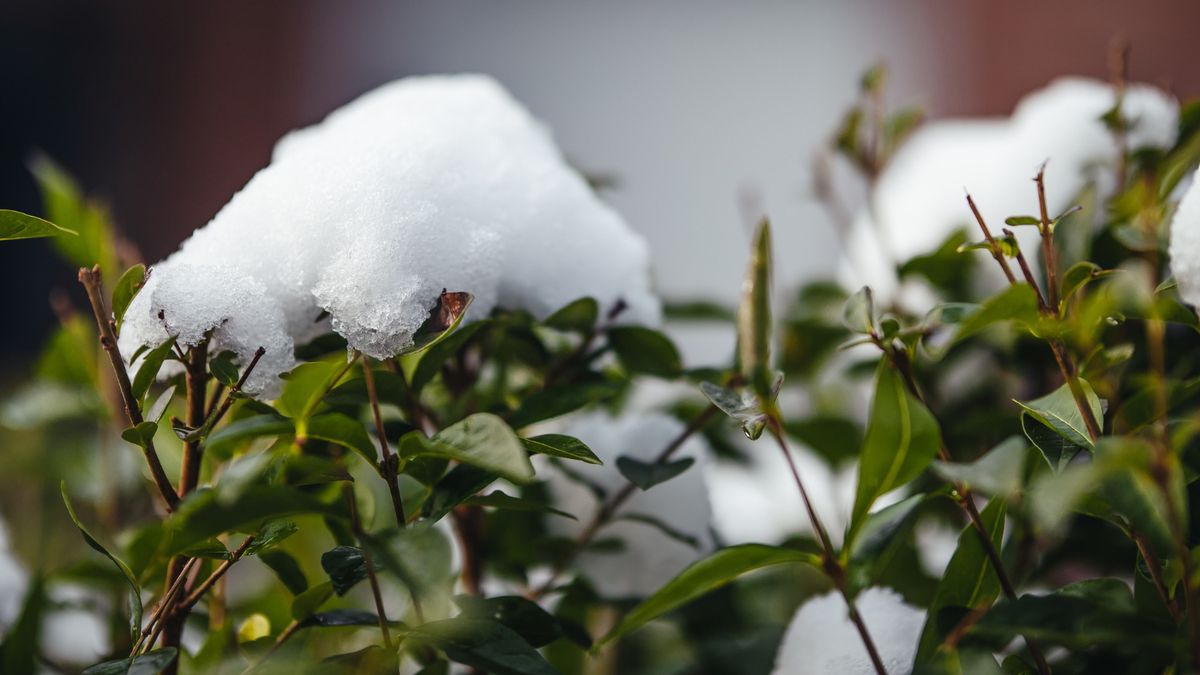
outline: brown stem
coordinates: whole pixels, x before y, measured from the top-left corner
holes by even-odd
[[[483,515],[481,506],[457,506],[452,512],[452,522],[460,544],[462,563],[461,579],[466,593],[473,596],[479,594],[483,571],[482,561],[479,552],[479,543],[482,535]]]
[[[955,500],[966,515],[991,565],[1006,598],[1013,601],[1017,597],[1014,586],[1001,557],[976,506],[971,492],[966,485],[958,481],[948,481],[955,492]],[[928,408],[928,404],[914,377],[906,352],[887,346],[879,336],[872,336],[873,340],[896,370],[900,373],[908,389],[916,399]],[[1040,647],[1032,638],[1024,637],[1026,644],[1037,665],[1040,674],[1050,675],[1050,668]],[[943,462],[952,462],[952,456],[943,440],[939,440],[938,457]]]
[[[390,650],[392,646],[388,624],[379,583],[376,572],[372,555],[366,542],[367,538],[360,519],[352,487],[349,483],[342,483],[343,495],[347,502],[350,515],[352,528],[360,547],[378,617],[379,624],[385,646]]]
[[[1048,314],[1050,309],[1022,250],[1017,245],[1015,255],[1025,281],[1034,289],[1040,311],[1044,314]],[[1004,234],[1015,239],[1013,232],[1009,229],[1005,228],[1002,230]]]
[[[186,401],[186,415],[185,422],[189,428],[195,429],[201,427],[204,423],[206,395],[207,391],[207,361],[208,343],[207,339],[188,349],[185,373]],[[200,438],[184,441],[179,487],[180,496],[185,496],[198,485],[202,456],[202,447]]]
[[[396,521],[400,528],[406,527],[407,521],[399,486],[398,471],[399,467],[398,458],[391,453],[381,413],[370,359],[365,354],[362,358],[364,378],[379,441],[381,456],[379,467],[380,472],[387,483]]]
[[[255,352],[251,360],[244,370],[239,378],[221,402],[220,405],[206,415],[204,424],[205,434],[214,427],[228,411],[237,395],[241,392],[249,376],[265,353],[265,349],[260,346]]]
[[[551,590],[567,567],[591,541],[600,529],[613,518],[618,508],[635,493],[636,485],[627,481],[623,488],[604,502],[578,536],[569,552],[555,564],[550,576],[542,585],[530,593],[530,597],[538,599]],[[720,410],[711,403],[662,449],[654,460],[653,464],[661,464],[669,460],[673,455],[689,438],[707,425]]]
[[[1178,623],[1182,618],[1178,604],[1169,596],[1165,582],[1162,577],[1161,570],[1156,562],[1157,558],[1149,544],[1139,532],[1133,530],[1132,535],[1140,554],[1145,561],[1154,586],[1161,600],[1174,620]]]
[[[78,275],[79,281],[85,288],[93,314],[97,323],[101,345],[108,357],[118,383],[126,415],[132,427],[144,422],[141,412],[140,405],[133,393],[131,383],[124,362],[118,350],[115,330],[103,297],[99,265],[90,269],[81,267]],[[168,512],[173,511],[179,501],[179,497],[169,480],[158,456],[152,441],[148,440],[143,452],[155,484]]]
[[[245,553],[255,539],[255,535],[249,535],[236,550],[231,553],[229,558],[225,560],[203,581],[190,592],[183,600],[176,604],[175,613],[186,613],[212,588]]]
[[[155,610],[146,624],[141,630],[138,638],[132,646],[131,655],[137,654],[142,646],[153,644],[158,635],[158,628],[161,620],[171,608],[174,599],[182,588],[188,572],[199,562],[199,558],[192,558],[183,568],[183,573],[176,576],[175,580],[167,587]],[[147,641],[152,634],[153,638]]]
[[[1010,284],[1015,284],[1016,280],[1011,268],[1000,247],[992,235],[981,213],[977,207],[971,195],[968,192],[966,199],[971,210],[989,246],[989,251],[1002,270]]]
[[[1039,231],[1041,236],[1044,264],[1046,269],[1047,291],[1048,304],[1057,315],[1058,309],[1057,255],[1053,239],[1053,227],[1048,212],[1044,181],[1045,162],[1044,162],[1035,178],[1039,205],[1040,219]]]
[[[821,548],[823,565],[828,576],[839,591],[847,605],[848,615],[858,632],[874,668],[878,675],[887,675],[887,671],[865,624],[854,603],[850,592],[844,568],[836,555],[830,538],[815,510],[789,450],[779,420],[774,416],[768,416],[767,427],[782,452],[803,503],[812,527],[817,536]]]

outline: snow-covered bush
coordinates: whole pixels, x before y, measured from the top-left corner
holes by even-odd
[[[12,388],[0,408],[6,528],[0,535],[0,671],[252,673],[909,673],[1188,673],[1200,666],[1200,593],[1196,568],[1197,430],[1200,276],[1200,127],[1196,108],[1150,86],[1063,78],[1025,98],[1008,119],[920,121],[916,110],[886,110],[882,70],[872,71],[828,149],[861,175],[866,198],[830,210],[847,214],[843,274],[773,299],[771,225],[756,226],[739,306],[662,303],[651,291],[647,245],[565,162],[546,128],[490,78],[468,75],[406,79],[384,86],[279,142],[271,162],[168,259],[146,268],[121,245],[103,211],[46,159],[34,167],[46,199],[46,219],[0,210],[0,239],[50,237],[83,282],[87,312],[57,306],[62,320],[27,384]],[[738,345],[724,364],[686,363],[660,325],[663,316],[717,322]]]

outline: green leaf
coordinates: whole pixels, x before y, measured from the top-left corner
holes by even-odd
[[[927,468],[937,452],[941,442],[940,431],[936,421],[922,403],[909,393],[901,376],[884,361],[877,368],[874,399],[860,457],[858,485],[851,523],[853,533],[878,497],[913,480]]]
[[[953,342],[958,342],[991,326],[1001,322],[1016,321],[1030,327],[1038,325],[1039,313],[1036,293],[1033,288],[1026,284],[1019,284],[1010,287],[1004,291],[988,299],[985,303],[969,314],[962,320],[953,338]]]
[[[267,521],[255,534],[255,539],[246,549],[243,555],[249,556],[260,555],[271,550],[282,542],[296,533],[299,529],[295,522],[283,519]]]
[[[455,618],[427,623],[410,630],[410,635],[442,651],[453,661],[496,675],[557,675],[557,671],[528,643],[517,633],[499,622],[485,619],[465,618]]]
[[[400,355],[412,354],[432,347],[452,334],[461,322],[473,300],[471,293],[443,290],[428,318],[413,334],[413,344],[401,351]]]
[[[594,330],[599,314],[598,304],[595,299],[588,297],[582,297],[557,310],[543,321],[543,325],[553,329],[568,332],[588,333]]]
[[[452,562],[452,546],[445,533],[431,523],[423,522],[410,525],[404,529],[387,531],[366,537],[364,545],[369,548],[378,567],[389,572],[402,581],[412,594],[420,599],[427,612],[438,612],[438,607],[447,607],[456,575]]]
[[[870,288],[864,286],[847,300],[843,309],[842,322],[845,327],[855,333],[866,335],[875,332],[876,319],[872,292]]]
[[[140,589],[135,576],[125,562],[110,552],[87,530],[78,517],[70,500],[65,481],[60,483],[60,491],[69,516],[89,547],[108,558],[117,568],[128,584],[127,599],[130,614],[129,625],[131,637],[135,640],[140,630],[143,608],[141,600]]]
[[[1167,458],[1162,467],[1151,466],[1155,452],[1145,440],[1124,437],[1105,437],[1096,445],[1094,462],[1102,471],[1102,494],[1111,507],[1126,520],[1131,528],[1145,537],[1156,552],[1174,551],[1175,541],[1171,531],[1169,514],[1170,510],[1162,490],[1154,477],[1154,472],[1161,471],[1174,501],[1173,509],[1180,515],[1182,531],[1187,532],[1187,504],[1182,472],[1175,457]]]
[[[94,665],[84,670],[82,675],[155,675],[175,661],[178,655],[178,650],[174,647],[165,647],[135,657],[113,660]]]
[[[214,358],[209,361],[209,369],[212,375],[221,383],[228,387],[235,386],[239,378],[239,372],[237,367],[234,362],[235,354],[230,351],[223,351]]]
[[[118,333],[122,323],[124,315],[129,305],[145,283],[146,277],[146,267],[142,264],[137,264],[126,270],[118,280],[112,291],[112,310]]]
[[[461,610],[460,618],[487,619],[496,621],[518,633],[525,641],[535,648],[543,647],[563,636],[564,632],[559,619],[549,613],[538,604],[526,598],[518,596],[504,596],[489,598],[467,595],[458,595],[454,600]]]
[[[1061,281],[1060,308],[1065,308],[1072,296],[1090,282],[1112,273],[1112,271],[1105,271],[1098,265],[1089,261],[1082,261],[1073,265],[1063,273]]]
[[[0,645],[0,670],[6,673],[31,673],[38,672],[38,654],[44,616],[49,605],[44,582],[41,576],[34,576],[25,592],[20,613],[13,624],[5,628],[6,632]]]
[[[75,237],[56,237],[53,241],[60,254],[75,266],[90,267],[97,264],[108,274],[115,274],[117,269],[114,237],[106,208],[99,204],[86,200],[82,190],[68,174],[44,155],[37,155],[30,166],[42,195],[46,217],[61,227],[69,228],[79,235]]]
[[[763,411],[758,397],[754,394],[747,391],[740,391],[724,387],[708,382],[701,382],[700,387],[702,394],[716,407],[740,424],[745,435],[751,440],[757,440],[765,428],[767,417]]]
[[[373,467],[378,463],[378,456],[375,444],[361,423],[341,413],[327,413],[312,418],[307,422],[306,437],[327,441],[342,446],[359,454]]]
[[[990,607],[1000,593],[1000,584],[979,536],[973,526],[968,524],[960,534],[955,552],[947,566],[927,612],[927,618],[918,649],[916,663],[921,663],[932,657],[944,637],[940,632],[937,623],[938,614],[942,609],[961,607],[971,609]],[[993,498],[981,513],[982,521],[997,552],[1001,547],[1005,520],[1006,504],[1002,498]]]
[[[426,440],[420,432],[411,432],[402,437],[398,451],[404,457],[421,456],[440,456],[466,463],[499,475],[520,484],[528,483],[534,476],[534,470],[524,446],[514,432],[501,418],[489,413],[476,413],[438,432]]]
[[[1021,490],[1028,447],[1023,439],[1014,436],[1005,440],[980,458],[970,463],[949,463],[933,461],[933,470],[948,481],[965,484],[970,490],[992,496],[1009,497]]]
[[[268,520],[306,514],[345,517],[345,506],[341,500],[327,502],[314,494],[289,486],[270,486],[256,485],[248,488],[231,500],[220,500],[216,490],[204,489],[193,491],[164,522],[164,528],[167,533],[161,553],[165,556],[175,555],[202,541],[218,535],[235,531],[246,532],[256,531],[263,522]]]
[[[434,487],[432,493],[422,506],[422,515],[434,522],[440,519],[454,507],[486,487],[498,478],[494,473],[466,464],[462,464],[449,471]]]
[[[332,581],[325,581],[304,591],[295,597],[291,606],[291,614],[293,619],[297,621],[303,621],[317,611],[335,595]]]
[[[1069,445],[1056,447],[1048,442],[1044,434],[1028,434],[1030,426],[1023,421],[1023,425],[1029,438],[1043,453],[1052,468],[1059,469],[1074,456],[1071,447],[1090,448],[1094,445],[1083,417],[1068,384],[1063,384],[1055,392],[1029,402],[1014,401],[1023,408],[1026,415],[1066,440]],[[1079,383],[1085,393],[1093,418],[1099,424],[1103,424],[1103,410],[1101,401],[1086,381],[1080,378]]]
[[[607,379],[590,378],[582,381],[559,384],[539,391],[525,398],[516,411],[508,418],[513,428],[519,429],[541,421],[564,415],[590,404],[601,403],[611,398],[621,391],[621,384]]]
[[[628,456],[620,456],[616,461],[617,468],[624,477],[643,491],[648,490],[656,485],[678,476],[694,464],[694,458],[688,457],[663,463],[655,462],[644,462]]]
[[[155,422],[145,421],[133,427],[125,429],[121,434],[122,439],[141,448],[147,448],[152,444],[154,436],[157,432],[158,426]]]
[[[286,552],[279,550],[269,550],[258,554],[259,559],[272,570],[283,585],[296,597],[302,594],[308,589],[308,581],[299,564],[293,556]]]
[[[13,240],[59,236],[63,234],[78,235],[75,231],[56,225],[49,221],[13,210],[0,209],[0,240]]]
[[[411,389],[418,392],[435,377],[447,360],[461,348],[475,334],[493,323],[488,320],[481,320],[464,326],[431,345],[418,355],[411,356],[402,360],[402,364],[409,364],[415,357],[419,357],[412,369],[405,371],[409,379]],[[377,386],[382,386],[381,378],[377,376]]]
[[[172,399],[177,388],[177,385],[172,385],[162,392],[146,410],[145,417],[146,421],[157,425],[165,413]]]
[[[891,505],[867,516],[866,520],[852,542],[848,540],[845,545],[850,551],[850,560],[859,564],[868,562],[874,558],[890,544],[915,512],[917,507],[924,501],[925,495],[917,494]]]
[[[588,446],[578,439],[570,436],[559,434],[545,434],[533,437],[520,439],[529,452],[567,459],[575,460],[596,465],[603,465],[602,461]]]
[[[144,398],[151,385],[154,381],[164,361],[171,354],[177,338],[173,336],[160,345],[148,351],[140,361],[140,365],[133,379],[131,387],[134,398],[140,400]]]
[[[274,414],[263,414],[237,420],[218,429],[209,435],[206,442],[206,451],[221,456],[229,455],[232,450],[245,441],[266,436],[290,435],[295,431],[292,421]]]
[[[469,497],[461,502],[465,504],[500,509],[526,512],[547,513],[558,515],[574,520],[578,520],[575,516],[567,512],[530,499],[514,497],[500,491],[494,491],[487,495],[477,495]]]
[[[1005,224],[1012,226],[1039,226],[1041,223],[1040,219],[1032,216],[1012,216],[1005,219]]]
[[[608,341],[621,363],[630,373],[650,375],[668,379],[678,377],[683,371],[681,358],[675,346],[669,338],[659,331],[639,326],[619,326],[607,330]]]
[[[379,626],[379,618],[377,614],[363,610],[353,609],[335,609],[310,615],[300,623],[300,628],[317,627],[371,626]]]
[[[743,574],[766,567],[786,563],[804,563],[820,567],[819,558],[814,554],[800,551],[757,544],[746,544],[722,549],[703,559],[692,564],[626,615],[608,634],[598,641],[595,648],[600,647],[633,631],[656,618],[729,583]]]
[[[286,375],[282,393],[276,404],[277,409],[286,416],[298,420],[308,417],[319,403],[322,396],[332,388],[334,378],[338,378],[347,370],[345,361],[339,358],[335,360],[316,361],[301,364]]]
[[[754,237],[746,278],[743,287],[743,295],[737,314],[738,356],[741,371],[751,389],[764,401],[769,399],[773,377],[770,362],[770,341],[773,330],[770,299],[771,275],[771,239],[769,222],[764,218],[759,224]]]
[[[358,583],[367,578],[368,572],[363,553],[359,548],[344,546],[338,546],[322,554],[321,559],[321,565],[329,577],[336,595],[343,596]]]

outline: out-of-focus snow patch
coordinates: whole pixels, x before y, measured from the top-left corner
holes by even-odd
[[[710,529],[711,511],[704,473],[708,450],[702,440],[692,437],[673,455],[673,459],[694,458],[695,464],[680,475],[645,491],[637,490],[617,512],[617,518],[598,532],[596,539],[620,541],[620,551],[588,550],[579,555],[576,566],[602,596],[615,599],[650,595],[687,566],[712,549]],[[617,459],[623,455],[645,462],[653,461],[661,450],[685,428],[678,420],[661,413],[629,413],[617,419],[603,413],[589,413],[574,418],[563,431],[585,442],[605,464],[600,466],[571,462],[568,469],[612,495],[629,483],[617,469]],[[545,472],[555,506],[578,517],[578,522],[562,518],[549,518],[549,526],[559,535],[575,538],[593,517],[600,505],[591,491],[554,468]],[[654,525],[621,517],[634,515],[649,516],[697,542],[698,548],[668,536]]]
[[[941,578],[949,562],[957,548],[959,531],[935,520],[926,519],[920,521],[914,529],[915,546],[922,567],[927,574],[935,578]]]
[[[871,675],[875,672],[859,633],[849,619],[847,607],[840,593],[835,591],[810,599],[801,606],[791,621],[778,651],[773,671],[774,675],[823,675],[834,673],[841,675]],[[873,587],[858,593],[855,602],[888,673],[895,675],[910,674],[924,620],[924,612],[905,603],[899,594],[887,588]]]
[[[1008,119],[945,119],[924,124],[899,150],[877,182],[872,201],[855,219],[839,275],[849,289],[869,284],[883,303],[899,299],[903,307],[923,311],[921,297],[902,297],[906,292],[894,273],[896,264],[933,250],[959,228],[965,228],[972,240],[982,238],[965,201],[964,189],[971,193],[994,234],[999,235],[1007,216],[1038,214],[1037,194],[1031,179],[1045,160],[1047,201],[1051,217],[1065,210],[1088,183],[1095,183],[1103,196],[1111,193],[1116,181],[1113,172],[1118,156],[1118,143],[1100,118],[1117,103],[1113,86],[1097,80],[1072,77],[1059,79],[1022,99]],[[1178,102],[1168,94],[1147,84],[1128,85],[1122,104],[1122,113],[1134,125],[1126,137],[1129,150],[1170,147],[1176,141],[1179,112]],[[1024,251],[1036,251],[1036,228],[1020,227],[1015,230]],[[995,270],[993,286],[1003,280]]]
[[[548,130],[491,78],[475,75],[407,78],[380,87],[335,112],[320,124],[288,134],[277,145],[270,165],[258,172],[204,228],[197,230],[174,255],[152,268],[150,280],[129,308],[119,341],[127,359],[139,346],[160,344],[167,333],[192,346],[211,330],[214,352],[229,349],[245,363],[259,345],[268,350],[246,388],[270,396],[278,389],[278,375],[292,366],[292,345],[330,327],[345,337],[352,348],[382,359],[410,345],[443,289],[473,293],[471,316],[484,317],[495,306],[526,310],[541,318],[578,297],[594,296],[606,311],[621,301],[627,306],[620,321],[657,324],[661,307],[649,287],[647,246],[563,159]]]
[[[49,602],[59,607],[47,613],[43,620],[41,638],[41,649],[53,662],[81,666],[91,665],[110,653],[111,647],[109,627],[104,618],[108,614],[107,598],[93,589],[69,583],[50,585],[48,590]]]
[[[6,525],[0,520],[0,634],[5,633],[18,618],[29,584],[29,576],[24,566],[11,549],[11,543]]]
[[[1169,251],[1171,270],[1178,284],[1179,292],[1183,300],[1195,306],[1200,306],[1200,182],[1193,178],[1192,185],[1188,187],[1171,222]]]

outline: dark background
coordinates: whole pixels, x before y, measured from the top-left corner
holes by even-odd
[[[1200,3],[1177,0],[857,3],[535,2],[206,2],[5,0],[0,10],[0,207],[40,213],[40,203],[25,161],[35,149],[44,150],[111,205],[119,226],[151,262],[169,253],[191,230],[205,223],[268,158],[272,143],[287,130],[313,121],[372,86],[411,73],[476,70],[494,73],[555,128],[567,153],[582,165],[616,171],[627,185],[612,198],[633,224],[650,236],[664,292],[677,295],[735,292],[741,252],[725,267],[694,269],[744,237],[735,222],[738,193],[759,187],[772,207],[792,221],[791,242],[812,241],[797,252],[792,277],[825,274],[832,269],[828,228],[805,194],[806,159],[853,95],[854,73],[881,57],[893,67],[893,96],[920,99],[937,115],[1005,115],[1022,94],[1063,73],[1107,77],[1110,47],[1118,37],[1132,44],[1132,78],[1169,86],[1184,99],[1200,92],[1196,28],[1200,23]],[[20,373],[55,320],[47,301],[51,288],[74,289],[74,274],[39,241],[0,245],[0,275],[8,319],[0,337],[0,370]],[[713,160],[695,162],[689,151]]]

